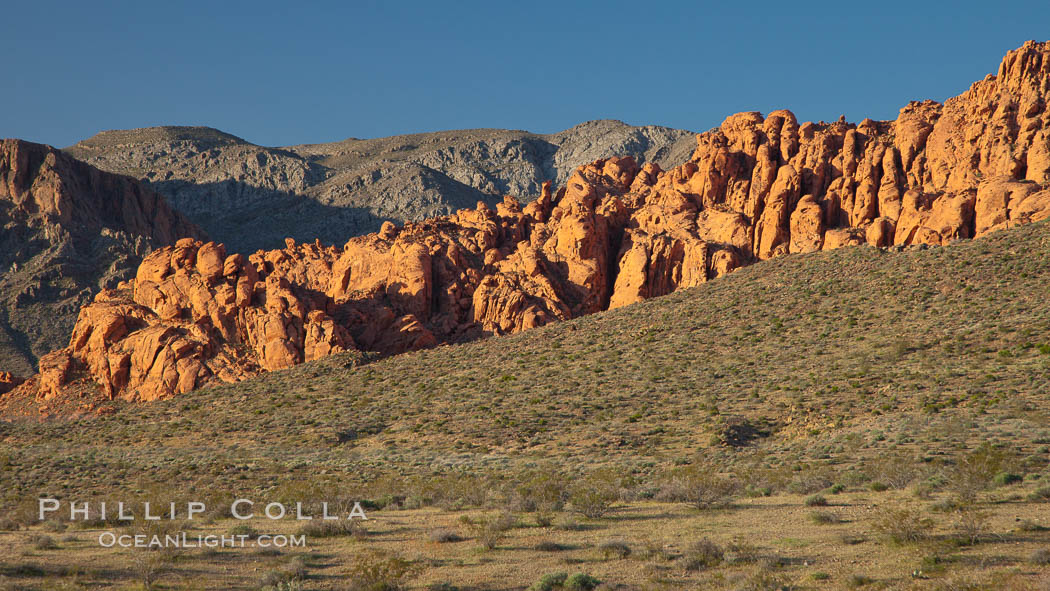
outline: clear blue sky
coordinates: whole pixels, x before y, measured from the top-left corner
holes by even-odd
[[[1050,37],[1050,2],[890,2],[651,2],[289,2],[211,0],[207,2],[37,2],[28,0],[0,6],[0,135],[65,146],[102,130],[169,124],[213,126],[262,145],[283,145],[456,128],[497,127],[552,132],[598,117],[706,131],[735,111],[789,108],[804,120],[892,118],[908,100],[951,97],[996,68],[1002,55],[1026,40]]]

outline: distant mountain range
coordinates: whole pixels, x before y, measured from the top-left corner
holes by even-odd
[[[493,207],[507,193],[526,201],[539,195],[541,184],[548,179],[562,185],[576,167],[600,158],[629,155],[641,162],[657,162],[668,169],[687,160],[696,147],[695,132],[656,126],[635,127],[618,121],[602,120],[583,123],[565,131],[548,135],[512,130],[484,129],[447,131],[276,148],[259,146],[218,130],[204,127],[162,127],[103,132],[64,151],[101,169],[138,178],[169,199],[173,205],[233,253],[280,247],[287,236],[302,242],[320,241],[340,245],[352,236],[377,231],[384,220],[401,223],[450,214],[483,201]]]

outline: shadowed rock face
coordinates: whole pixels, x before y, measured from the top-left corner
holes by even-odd
[[[665,172],[656,164],[637,165],[633,157],[600,159],[577,169],[554,195],[546,184],[539,198],[524,205],[509,196],[493,208],[483,202],[452,215],[398,227],[387,221],[377,233],[349,239],[341,248],[288,241],[283,249],[230,256],[222,245],[186,239],[150,254],[133,279],[103,293],[81,311],[70,346],[41,359],[41,372],[8,396],[34,396],[46,406],[85,380],[98,383],[106,397],[149,400],[184,392],[214,381],[231,381],[341,351],[359,349],[389,354],[491,334],[509,333],[626,304],[703,283],[743,265],[793,252],[807,252],[865,243],[877,246],[939,245],[1050,216],[1050,163],[1047,159],[1050,82],[1050,44],[1029,43],[1007,55],[999,71],[943,105],[929,101],[905,106],[897,120],[799,124],[789,111],[733,114],[717,129],[697,136],[697,149],[686,163]]]
[[[140,178],[168,197],[171,203],[235,253],[280,247],[287,236],[303,242],[341,243],[348,237],[377,231],[385,220],[401,223],[451,214],[482,201],[493,207],[506,194],[535,197],[546,179],[561,185],[578,165],[620,154],[672,166],[685,162],[696,143],[692,132],[654,126],[634,127],[615,121],[591,121],[556,134],[542,135],[519,131],[486,129],[450,131],[279,148],[260,147],[214,129],[166,127],[104,132],[66,149],[68,153],[103,169]]]
[[[130,178],[103,172],[52,148],[18,140],[4,140],[0,142],[0,369],[23,375],[32,374],[38,356],[66,344],[78,312],[102,288],[113,287],[121,280],[132,277],[143,256],[156,246],[171,244],[181,236],[203,237],[203,233],[165,203],[163,197]],[[0,390],[15,382],[0,375]]]

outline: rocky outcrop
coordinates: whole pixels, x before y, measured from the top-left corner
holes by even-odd
[[[654,163],[640,166],[631,157],[599,159],[577,169],[556,193],[544,184],[537,199],[524,205],[512,197],[403,227],[386,222],[376,234],[352,238],[340,248],[288,240],[282,249],[230,256],[222,245],[187,239],[154,252],[142,263],[134,279],[102,294],[82,310],[69,347],[42,358],[40,374],[14,390],[44,400],[59,398],[79,374],[91,376],[106,397],[149,400],[292,365],[340,351],[358,349],[389,354],[491,334],[510,333],[627,304],[704,283],[743,265],[790,253],[806,253],[866,243],[875,246],[939,245],[1050,216],[1050,191],[1043,161],[1050,115],[1043,100],[1050,92],[1050,44],[1028,43],[1006,57],[999,72],[943,105],[928,101],[906,105],[895,122],[798,123],[789,111],[735,114],[716,129],[698,136],[695,152],[687,162],[666,172]]]
[[[101,171],[52,148],[18,140],[0,140],[0,368],[25,376],[33,372],[38,357],[67,343],[80,307],[90,303],[95,293],[133,275],[143,256],[156,246],[172,243],[181,236],[204,237],[200,230],[168,206],[162,197],[133,179]]]
[[[15,376],[9,372],[0,372],[0,394],[4,394],[8,392],[21,384],[24,380]]]
[[[139,178],[167,197],[173,205],[233,251],[248,252],[279,247],[286,236],[304,242],[339,243],[352,236],[378,231],[384,220],[402,223],[451,214],[481,201],[494,208],[504,194],[533,198],[546,178],[562,185],[579,165],[621,154],[671,167],[686,161],[694,145],[693,132],[654,126],[631,126],[615,120],[587,122],[556,134],[542,135],[522,131],[487,129],[449,131],[278,148],[265,148],[211,128],[167,127],[103,132],[66,149],[69,153],[103,169]]]

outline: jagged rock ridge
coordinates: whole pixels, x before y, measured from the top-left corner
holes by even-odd
[[[1029,43],[1005,56],[999,71],[943,105],[930,101],[906,105],[897,120],[799,124],[789,111],[733,114],[717,129],[697,136],[697,148],[687,163],[665,172],[656,164],[638,166],[632,158],[601,159],[578,169],[555,195],[545,186],[540,198],[524,206],[509,196],[494,209],[487,205],[399,228],[387,222],[377,234],[353,238],[341,248],[288,241],[284,249],[258,252],[248,257],[227,254],[221,245],[188,240],[150,254],[133,280],[104,293],[82,310],[70,346],[41,360],[41,375],[16,388],[13,395],[37,396],[46,407],[78,382],[76,369],[84,369],[108,397],[146,400],[173,395],[216,381],[234,381],[261,371],[278,369],[339,351],[357,349],[392,353],[488,334],[514,332],[695,286],[746,264],[792,252],[807,252],[865,243],[875,246],[939,245],[1050,216],[1050,110],[1050,43]]]
[[[694,145],[694,133],[656,126],[636,127],[608,120],[588,122],[556,134],[544,135],[520,131],[488,129],[435,132],[365,140],[351,139],[335,143],[266,148],[210,128],[167,127],[104,132],[68,148],[67,152],[102,169],[141,178],[233,252],[246,252],[279,247],[287,236],[305,242],[341,243],[348,237],[377,231],[384,220],[402,223],[451,214],[482,200],[494,207],[504,194],[537,197],[544,179],[562,184],[576,167],[599,158],[625,154],[671,166],[686,161]]]

